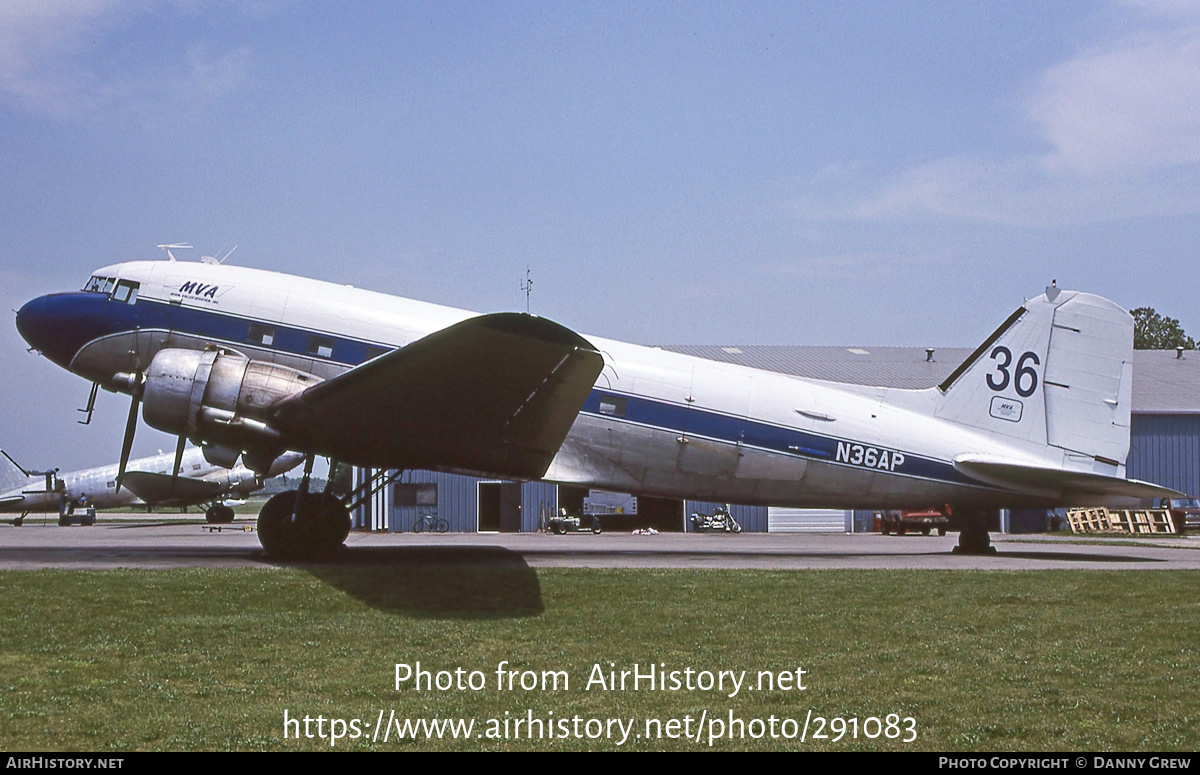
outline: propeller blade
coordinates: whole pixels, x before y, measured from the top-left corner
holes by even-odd
[[[178,439],[172,471],[171,485],[170,490],[173,495],[180,469],[186,441],[185,435],[180,435]]]
[[[140,401],[140,396],[135,393],[132,398],[123,442],[118,474],[115,482],[117,491],[120,490],[130,453],[137,424]]]

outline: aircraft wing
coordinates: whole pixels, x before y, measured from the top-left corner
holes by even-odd
[[[1076,505],[1102,505],[1101,501],[1107,498],[1146,499],[1161,497],[1181,497],[1182,493],[1153,483],[1116,477],[1095,473],[1029,465],[1024,463],[989,457],[963,455],[954,460],[956,470],[984,484],[1025,492],[1033,490],[1038,494],[1076,501]]]
[[[283,432],[290,448],[311,450],[352,464],[380,468],[422,468],[463,471],[523,479],[541,478],[558,450],[603,367],[603,358],[587,340],[559,324],[526,314],[498,313],[464,320],[281,401],[271,409],[273,425]]]
[[[221,494],[222,490],[218,483],[181,476],[176,478],[172,488],[172,478],[170,474],[130,471],[124,475],[121,485],[147,504],[197,503],[215,499]]]

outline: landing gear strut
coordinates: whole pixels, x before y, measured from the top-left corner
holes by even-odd
[[[298,489],[277,494],[268,500],[259,513],[257,525],[259,540],[267,554],[273,558],[284,560],[318,560],[328,558],[343,544],[349,534],[351,523],[349,511],[344,502],[329,492],[313,493],[307,491],[314,459],[311,455],[306,458],[304,474]]]
[[[977,555],[996,554],[996,549],[990,542],[990,537],[988,531],[992,523],[995,512],[983,509],[965,509],[957,512],[960,522],[960,533],[958,545],[954,547],[953,552],[957,554]]]

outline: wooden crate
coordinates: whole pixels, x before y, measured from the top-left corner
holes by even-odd
[[[1178,532],[1169,511],[1162,509],[1133,509],[1121,510],[1098,507],[1068,509],[1068,520],[1073,533],[1111,532],[1135,534],[1170,534]]]

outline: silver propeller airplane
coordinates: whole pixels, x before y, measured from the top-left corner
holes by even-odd
[[[269,555],[300,558],[326,556],[343,542],[349,529],[348,507],[386,482],[383,473],[346,498],[307,490],[314,455],[381,470],[434,469],[526,480],[539,479],[644,495],[803,507],[914,508],[947,503],[960,519],[959,551],[991,551],[988,531],[1000,508],[1131,504],[1172,491],[1124,478],[1130,438],[1132,319],[1105,298],[1053,288],[1020,306],[943,384],[925,391],[866,387],[798,378],[578,334],[549,320],[515,312],[483,315],[280,273],[172,260],[119,263],[97,270],[81,290],[29,300],[16,314],[19,332],[42,356],[95,383],[133,396],[120,465],[123,473],[141,404],[148,425],[202,444],[209,461],[263,471],[286,449],[308,455],[300,488],[269,500],[258,516],[260,542]]]
[[[176,468],[177,475],[170,474],[175,455],[167,453],[131,461],[119,488],[116,483],[119,466],[115,464],[60,474],[57,469],[50,471],[29,471],[20,466],[4,450],[0,451],[0,512],[21,514],[12,521],[19,525],[26,514],[58,511],[61,516],[78,507],[113,508],[136,505],[183,506],[208,504],[205,516],[210,523],[233,522],[234,512],[222,502],[229,499],[241,499],[262,488],[264,477],[243,466],[224,468],[208,462],[199,448],[185,450]],[[304,459],[300,453],[287,453],[274,460],[264,476],[271,477],[292,469]]]

